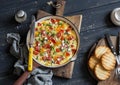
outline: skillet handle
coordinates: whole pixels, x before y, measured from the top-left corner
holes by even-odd
[[[29,74],[31,73],[27,71],[25,71],[15,82],[13,85],[23,85],[23,84],[26,80],[27,79]]]
[[[56,15],[62,16],[64,12],[64,9],[66,1],[64,0],[57,0],[56,9]]]

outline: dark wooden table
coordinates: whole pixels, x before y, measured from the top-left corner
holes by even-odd
[[[120,5],[120,0],[67,0],[65,11],[64,15],[68,15],[81,14],[83,15],[83,19],[81,31],[80,35],[81,39],[81,44],[77,60],[76,60],[72,79],[67,79],[55,77],[53,77],[53,84],[56,85],[96,85],[97,83],[91,76],[88,71],[87,68],[87,55],[91,46],[99,39],[105,36],[104,35],[104,34],[109,33],[113,35],[118,35],[116,34],[120,31],[120,27],[118,27],[112,24],[112,23],[110,20],[110,14],[113,9],[119,7]],[[9,46],[10,46],[6,41],[6,34],[9,33],[13,32],[20,33],[22,40],[21,42],[24,42],[26,38],[27,30],[28,32],[30,22],[30,18],[32,14],[36,14],[38,9],[42,9],[47,11],[51,13],[55,12],[54,11],[50,6],[46,5],[46,2],[50,0],[1,0],[0,3],[0,85],[12,85],[15,80],[18,77],[12,74],[13,68],[13,66],[16,60],[9,52]],[[14,16],[17,11],[21,9],[24,10],[27,12],[28,16],[27,21],[22,24],[18,24],[14,19]]]

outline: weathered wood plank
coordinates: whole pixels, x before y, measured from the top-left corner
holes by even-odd
[[[84,16],[83,20],[82,27],[81,31],[85,31],[93,29],[99,29],[101,27],[105,27],[112,28],[110,27],[119,28],[115,26],[114,26],[111,21],[110,18],[110,14],[112,10],[120,5],[120,3],[115,3],[117,4],[106,5],[108,6],[103,6],[101,7],[88,10],[81,12],[84,14],[83,18]]]
[[[115,2],[115,4],[120,2],[120,0],[80,0],[82,1],[76,0],[67,0],[65,11],[65,14],[69,14],[76,13],[81,11],[88,10],[99,7],[111,4],[114,4]]]

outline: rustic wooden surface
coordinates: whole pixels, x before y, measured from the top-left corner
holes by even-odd
[[[53,77],[53,85],[97,85],[97,81],[90,75],[87,69],[87,56],[90,48],[96,41],[104,36],[104,34],[109,33],[112,35],[118,35],[116,34],[120,31],[120,27],[117,27],[111,23],[110,18],[110,14],[113,9],[120,6],[120,0],[65,0],[67,1],[66,3],[64,15],[66,16],[71,15],[82,14],[83,16],[82,26],[80,34],[81,40],[80,45],[81,45],[76,62],[74,68],[73,75],[72,79],[66,79],[57,77]],[[54,12],[55,9],[50,6],[47,5],[46,2],[51,0],[1,0],[0,3],[0,56],[0,85],[12,85],[13,83],[17,78],[18,77],[12,74],[14,62],[17,60],[9,53],[9,46],[10,46],[6,41],[6,34],[11,32],[15,32],[20,33],[22,40],[21,42],[25,40],[29,27],[31,16],[32,14],[36,14],[38,9],[42,9],[50,13],[53,13],[54,15],[55,10]],[[27,21],[21,24],[16,23],[14,19],[14,16],[18,9],[20,9],[25,10],[28,15]],[[54,1],[56,0],[52,0]]]
[[[59,5],[56,9],[56,15],[60,15],[59,16],[63,15],[65,6],[66,5],[66,1],[64,0],[57,0],[57,2],[56,6]]]

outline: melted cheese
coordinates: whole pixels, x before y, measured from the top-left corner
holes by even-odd
[[[34,54],[33,52],[34,56],[33,57],[40,63],[46,66],[54,66],[61,65],[69,61],[69,59],[71,59],[75,52],[72,51],[76,51],[77,47],[77,40],[76,35],[73,29],[70,25],[65,22],[61,20],[55,19],[48,19],[46,20],[45,20],[41,22],[38,23],[42,24],[38,26],[38,24],[35,28],[38,30],[35,30],[35,41],[33,47],[34,45]]]

